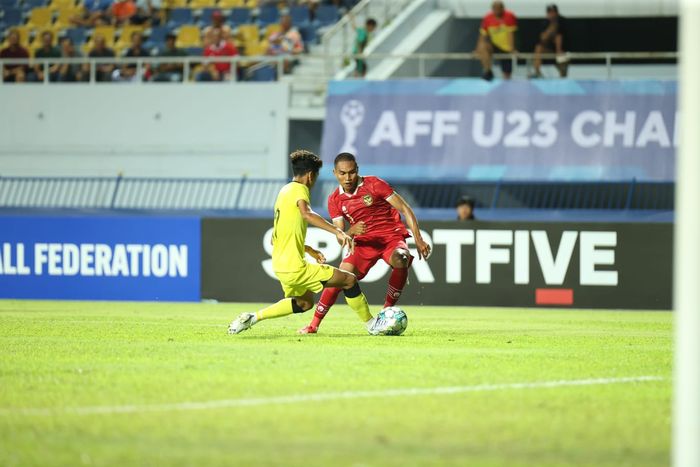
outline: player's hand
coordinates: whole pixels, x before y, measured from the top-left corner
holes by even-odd
[[[326,261],[326,259],[322,252],[319,251],[307,246],[306,251],[306,253],[310,255],[313,258],[320,264],[324,264]]]
[[[349,253],[352,254],[354,251],[354,242],[352,238],[347,234],[341,230],[336,231],[336,237],[338,242],[341,246],[342,249],[346,247],[349,249]]]
[[[420,259],[426,259],[430,256],[431,248],[429,244],[422,239],[422,237],[416,237],[415,242],[419,258]]]
[[[347,232],[348,235],[353,236],[361,235],[367,232],[367,229],[366,224],[364,221],[360,221],[355,224],[352,225]]]

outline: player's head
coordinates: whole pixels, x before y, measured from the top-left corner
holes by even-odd
[[[307,150],[300,149],[291,153],[290,157],[293,175],[295,180],[308,185],[309,186],[313,186],[318,177],[322,162],[318,156],[312,152]]]
[[[350,153],[345,152],[339,154],[335,159],[333,172],[345,192],[354,192],[360,180],[359,171],[355,156]]]

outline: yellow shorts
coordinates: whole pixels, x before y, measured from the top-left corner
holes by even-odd
[[[334,268],[325,264],[307,263],[303,269],[293,272],[285,272],[275,273],[280,281],[285,297],[298,297],[303,295],[309,290],[316,294],[324,288],[324,283],[332,278],[334,272]]]

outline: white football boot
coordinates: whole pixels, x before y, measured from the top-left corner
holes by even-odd
[[[366,323],[367,330],[370,335],[381,335],[385,333],[387,329],[388,325],[387,320],[379,319],[378,317],[374,317]]]
[[[229,334],[238,334],[251,328],[257,321],[255,318],[256,317],[254,313],[241,313],[230,325],[228,331]]]

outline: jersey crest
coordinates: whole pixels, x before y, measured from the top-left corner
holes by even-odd
[[[373,200],[372,195],[368,194],[363,196],[363,201],[366,206],[371,206],[373,202]]]

